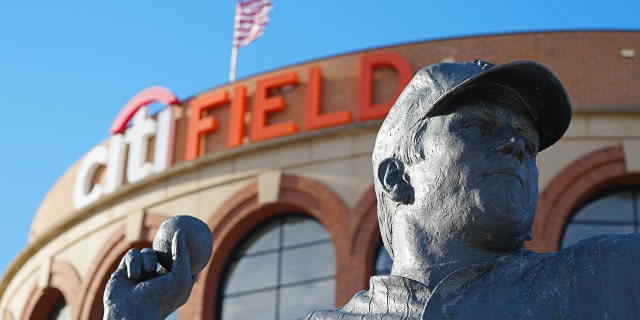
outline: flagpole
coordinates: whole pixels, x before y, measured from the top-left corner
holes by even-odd
[[[238,47],[240,47],[236,45],[237,38],[236,40],[236,34],[238,26],[239,21],[239,17],[241,6],[241,0],[238,0],[235,10],[234,21],[234,34],[232,44],[231,58],[230,63],[230,67],[229,82],[231,83],[235,82],[236,76],[237,59],[238,53]]]
[[[234,45],[232,46],[231,57],[230,67],[229,82],[231,83],[235,82],[236,76],[236,68],[237,64],[238,48]]]
[[[238,0],[236,7],[236,12],[234,22],[234,33],[231,56],[229,80],[230,83],[234,83],[236,78],[237,58],[239,48],[247,45],[263,34],[266,25],[269,21],[269,12],[274,7],[269,0],[251,0],[243,2]]]

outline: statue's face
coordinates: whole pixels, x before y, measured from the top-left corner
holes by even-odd
[[[521,248],[532,226],[537,198],[537,184],[538,174],[535,162],[539,143],[539,138],[536,128],[525,111],[518,107],[488,102],[479,102],[455,107],[450,113],[430,119],[422,140],[425,152],[425,160],[409,167],[408,171],[415,191],[414,207],[419,211],[412,217],[422,224],[428,234],[443,237],[457,237],[470,245],[493,251],[511,251]]]

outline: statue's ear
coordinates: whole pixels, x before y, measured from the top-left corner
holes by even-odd
[[[404,163],[396,158],[392,157],[384,159],[379,165],[377,172],[377,178],[385,195],[394,201],[406,204],[410,204],[413,203],[414,195],[414,191],[410,182],[409,175],[405,173],[404,167]]]

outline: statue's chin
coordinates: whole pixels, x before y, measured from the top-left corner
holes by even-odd
[[[479,193],[479,207],[483,208],[485,212],[493,218],[499,221],[504,220],[517,224],[527,217],[532,209],[532,198],[535,196],[515,179],[494,179],[490,187],[481,189]]]
[[[468,229],[472,232],[477,232],[477,239],[482,247],[495,252],[511,252],[521,250],[531,228],[534,212],[521,196],[513,196],[513,194],[507,194],[503,197],[492,197],[492,201],[484,201],[477,211],[474,213],[473,226]]]

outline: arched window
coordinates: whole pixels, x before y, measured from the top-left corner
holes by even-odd
[[[220,295],[221,297],[219,318],[223,320],[264,319],[284,320],[302,318],[313,310],[333,308],[335,297],[335,280],[336,266],[334,248],[330,237],[321,224],[314,220],[300,215],[286,215],[273,220],[251,233],[247,239],[238,248],[228,266]]]
[[[56,303],[53,307],[51,312],[48,318],[50,320],[70,320],[72,319],[70,310],[64,298],[65,297],[61,297]]]
[[[573,244],[582,239],[601,234],[615,234],[638,233],[640,225],[639,211],[640,205],[640,188],[626,188],[605,193],[600,196],[595,198],[584,205],[573,215],[572,219],[566,227],[562,243],[563,248]]]
[[[389,254],[382,243],[380,246],[377,257],[376,261],[375,270],[375,275],[390,275],[391,271],[392,264],[393,262]]]

